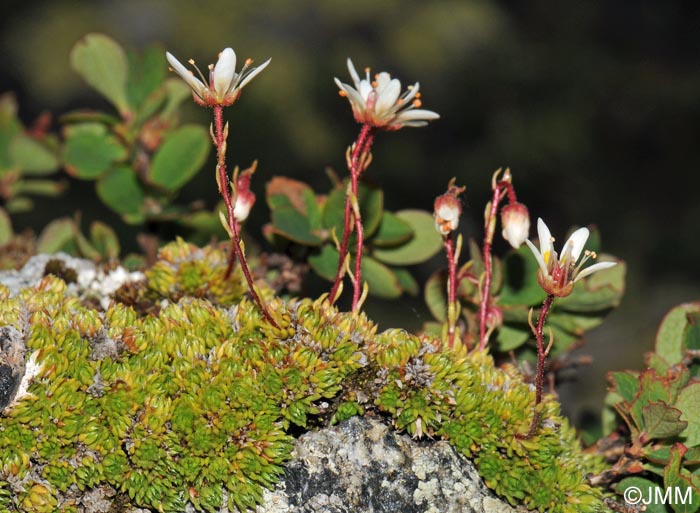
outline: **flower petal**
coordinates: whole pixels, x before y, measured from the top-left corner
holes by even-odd
[[[585,226],[575,231],[566,242],[564,247],[562,250],[562,258],[566,253],[568,248],[570,248],[570,254],[572,259],[571,263],[575,263],[579,258],[589,237],[590,232]]]
[[[336,84],[342,91],[346,93],[347,97],[351,104],[351,105],[360,110],[365,110],[365,99],[360,95],[358,91],[351,86],[342,82],[336,78],[335,80]]]
[[[543,256],[533,243],[526,239],[525,242],[528,246],[532,252],[536,259],[541,270],[547,276],[549,272]]]
[[[399,79],[391,79],[381,90],[377,87],[378,99],[375,108],[375,112],[380,116],[384,113],[391,110],[394,106],[399,98],[401,91],[401,85]]]
[[[574,283],[585,277],[590,275],[595,272],[605,269],[610,268],[618,264],[616,262],[599,262],[584,269],[580,272],[578,274],[574,280]]]
[[[256,76],[267,67],[271,60],[271,58],[267,58],[269,59],[259,66],[252,68],[242,81],[237,87],[241,89],[248,83]]]
[[[549,264],[549,259],[553,251],[552,237],[550,231],[547,226],[541,218],[538,218],[538,225],[537,223],[539,241],[540,249],[540,253],[546,264]]]
[[[166,58],[173,69],[193,90],[202,99],[203,91],[206,87],[201,81],[194,76],[192,72],[179,62],[170,52],[166,52]]]
[[[350,74],[352,78],[356,89],[359,90],[360,88],[360,79],[358,74],[350,58],[348,58],[347,61],[347,66]]]
[[[440,118],[440,115],[437,113],[432,111],[421,109],[409,109],[399,113],[396,117],[395,123],[405,124],[405,122],[422,120],[423,121],[432,120]]]
[[[236,56],[232,48],[225,48],[220,54],[217,62],[213,70],[213,77],[214,87],[218,99],[222,100],[228,92],[231,84],[235,76]]]

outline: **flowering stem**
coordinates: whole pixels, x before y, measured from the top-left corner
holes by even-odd
[[[226,138],[223,123],[223,108],[220,104],[214,107],[215,129],[215,141],[217,149],[217,183],[227,210],[227,219],[229,230],[232,236],[231,242],[232,250],[229,256],[228,265],[223,279],[229,279],[235,259],[239,261],[250,292],[253,299],[267,321],[274,327],[278,327],[260,298],[255,289],[253,279],[242,250],[238,224],[234,215],[234,205],[229,190],[229,183],[226,168]]]
[[[553,302],[555,295],[549,294],[545,299],[539,313],[537,325],[533,332],[536,338],[538,359],[537,364],[537,368],[535,380],[536,396],[535,407],[541,403],[543,394],[545,367],[545,361],[550,347],[545,348],[543,330],[546,318]],[[540,416],[540,412],[536,409],[526,438],[531,438],[535,434],[539,424]]]
[[[348,253],[349,238],[354,218],[354,225],[357,236],[354,289],[353,296],[353,312],[357,307],[360,298],[361,282],[361,266],[362,250],[364,242],[364,236],[361,217],[357,208],[357,214],[353,213],[352,202],[352,196],[359,201],[359,178],[369,161],[362,157],[369,153],[374,137],[373,127],[367,124],[363,124],[357,139],[353,146],[348,162],[348,166],[350,174],[350,184],[351,194],[346,195],[344,214],[344,224],[343,235],[339,250],[339,258],[336,276],[328,298],[331,303],[335,301],[344,272],[345,260]]]
[[[456,298],[457,286],[458,280],[457,278],[454,240],[451,234],[444,237],[444,243],[448,261],[448,332],[449,348],[452,349],[454,345],[455,330],[458,306]]]
[[[515,204],[517,200],[513,186],[508,180],[501,180],[493,187],[493,196],[485,217],[485,233],[482,252],[482,256],[484,268],[484,274],[483,285],[481,288],[481,299],[479,313],[479,349],[482,350],[487,346],[489,333],[487,329],[487,321],[488,311],[491,299],[492,265],[492,259],[491,252],[496,223],[498,208],[503,196],[507,195],[510,204]]]

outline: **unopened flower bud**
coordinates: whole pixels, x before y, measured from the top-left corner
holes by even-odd
[[[506,205],[501,211],[502,235],[504,239],[508,241],[513,248],[518,249],[525,241],[529,235],[530,222],[528,210],[523,204],[517,202]]]
[[[453,178],[448,185],[448,191],[444,194],[437,197],[434,203],[434,215],[436,228],[443,236],[447,235],[456,230],[459,224],[459,220],[462,210],[461,204],[458,197],[465,189],[465,187],[458,187],[454,185],[455,179]]]
[[[447,193],[436,198],[434,205],[434,215],[436,228],[442,235],[446,235],[457,229],[459,222],[459,218],[461,214],[461,205],[458,199],[453,195]]]
[[[256,198],[255,194],[250,189],[250,184],[252,175],[255,171],[257,166],[257,161],[255,161],[252,166],[241,173],[238,177],[236,183],[236,201],[234,207],[234,217],[237,222],[241,223],[247,218],[255,202]]]

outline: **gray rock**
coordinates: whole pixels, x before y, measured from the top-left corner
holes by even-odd
[[[457,454],[446,441],[415,441],[405,435],[399,435],[378,420],[355,417],[336,426],[305,434],[296,443],[291,461],[287,464],[284,476],[273,491],[265,491],[265,503],[257,508],[257,513],[513,513],[515,509],[495,497],[483,484],[472,464],[465,458]]]

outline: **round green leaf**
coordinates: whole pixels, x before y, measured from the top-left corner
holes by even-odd
[[[393,299],[399,297],[403,290],[398,278],[388,267],[368,256],[363,256],[361,265],[362,281],[366,281],[369,287],[369,293],[374,296],[386,299]]]
[[[24,174],[32,174],[36,175],[49,174],[55,171],[58,167],[59,163],[56,155],[45,146],[36,140],[26,136],[22,135],[12,139],[9,148],[9,152],[11,160]]]
[[[657,333],[656,340],[656,352],[662,357],[671,365],[673,365],[681,362],[685,350],[684,337],[684,333],[688,324],[688,314],[700,312],[700,302],[679,305],[671,310],[664,318]]]
[[[106,205],[122,215],[137,216],[141,215],[141,209],[144,199],[144,193],[139,183],[135,173],[130,167],[122,166],[108,172],[102,177],[98,181],[96,185],[98,196]]]
[[[441,322],[445,322],[447,318],[447,294],[446,290],[447,284],[447,273],[444,269],[433,273],[428,279],[425,284],[424,293],[424,300],[434,318]]]
[[[682,412],[681,419],[688,422],[686,429],[682,432],[680,436],[686,438],[682,441],[688,448],[700,445],[700,383],[693,383],[686,386],[679,394],[674,406]]]
[[[541,304],[546,294],[539,284],[537,278],[538,265],[535,258],[527,247],[523,245],[519,250],[510,251],[503,261],[504,284],[500,294],[499,303],[503,305],[528,305],[532,306]]]
[[[412,296],[417,296],[420,290],[420,286],[413,276],[407,269],[403,268],[391,268],[391,270],[394,274],[398,280],[400,285],[405,292]]]
[[[103,34],[92,33],[87,35],[74,46],[70,55],[70,63],[73,69],[84,78],[88,84],[108,99],[123,114],[129,111],[128,106],[126,88],[128,73],[128,62],[125,53],[119,44]]]
[[[384,210],[378,230],[371,241],[372,246],[385,247],[390,247],[399,245],[407,241],[413,236],[413,232],[409,224],[390,212]]]
[[[150,179],[153,183],[171,191],[176,191],[191,179],[202,167],[208,155],[211,143],[207,130],[197,125],[185,125],[171,133],[156,153],[153,159],[150,175]]]
[[[109,135],[102,135],[85,131],[73,133],[67,140],[64,149],[64,159],[66,170],[71,174],[81,179],[93,179],[97,178],[110,168],[112,164],[126,157],[126,149],[119,143],[117,139]]]
[[[426,261],[437,253],[442,248],[442,238],[435,228],[435,224],[432,214],[419,210],[404,210],[395,213],[397,217],[411,226],[415,236],[404,244],[393,248],[383,248],[374,250],[372,256],[378,260],[388,264],[401,266],[417,264]]]
[[[330,281],[334,280],[337,272],[339,253],[333,246],[327,244],[322,247],[320,253],[310,256],[308,260],[309,264],[316,274]]]

